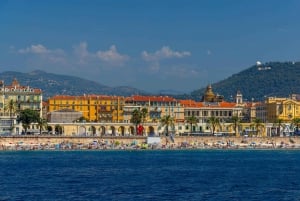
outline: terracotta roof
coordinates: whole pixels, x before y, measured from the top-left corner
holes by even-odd
[[[62,95],[55,95],[57,96],[50,97],[49,100],[114,100],[120,98],[121,100],[125,98],[123,97],[115,96],[99,95],[86,95],[78,96]]]
[[[176,102],[177,100],[175,98],[167,96],[140,96],[136,95],[134,96],[128,97],[127,96],[126,101],[138,101],[143,102],[150,101],[155,102],[153,101],[158,102]]]
[[[180,104],[185,107],[199,107],[203,106],[202,102],[197,102],[193,100],[192,100],[188,99],[190,100],[180,100]]]
[[[42,106],[44,107],[49,105],[48,102],[44,101],[42,101]]]
[[[217,108],[231,108],[236,106],[236,103],[221,101],[223,102],[208,103],[210,102],[197,102],[193,100],[180,100],[180,104],[185,107],[194,107],[198,108],[202,107]]]

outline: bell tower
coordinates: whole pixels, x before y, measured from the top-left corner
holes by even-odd
[[[235,97],[236,103],[237,104],[243,104],[243,99],[242,95],[240,91],[237,91],[236,98]]]

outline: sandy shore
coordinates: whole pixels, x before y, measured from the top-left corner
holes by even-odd
[[[108,150],[112,149],[117,150],[153,149],[300,149],[300,137],[272,137],[274,138],[266,137],[267,138],[259,137],[252,138],[234,137],[176,137],[173,139],[165,137],[160,137],[160,143],[147,144],[147,137],[60,137],[38,136],[40,137],[32,136],[16,136],[12,137],[0,137],[0,150],[89,150],[93,149],[97,150]]]

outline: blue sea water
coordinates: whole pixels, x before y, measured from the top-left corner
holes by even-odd
[[[218,201],[227,200],[300,200],[300,151],[294,150],[210,150],[176,151],[171,151],[30,151],[0,152],[0,200],[39,200],[70,200],[74,201],[81,200],[87,201],[92,200],[141,200],[145,201],[150,200],[158,201],[163,200],[185,200],[189,201],[196,200],[214,200]]]

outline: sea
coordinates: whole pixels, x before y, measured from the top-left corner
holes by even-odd
[[[53,201],[63,201],[67,200],[74,201],[103,200],[129,201],[133,200],[150,201],[168,200],[173,201],[194,201],[205,200],[219,201],[228,200],[233,201],[237,200],[244,201],[250,200],[265,201],[300,201],[300,150],[169,150],[134,150],[128,151],[120,150],[94,151],[6,151],[0,152],[0,201],[8,200]]]

